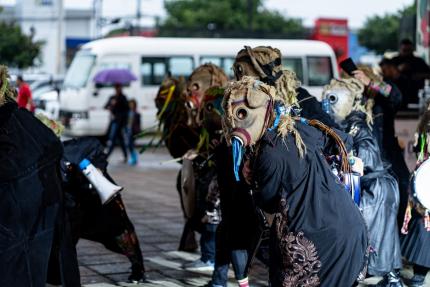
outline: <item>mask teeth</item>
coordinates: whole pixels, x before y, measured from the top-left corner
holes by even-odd
[[[236,181],[239,182],[240,180],[239,171],[243,156],[243,142],[239,137],[235,136],[233,136],[231,140],[233,152],[233,168],[235,176]]]

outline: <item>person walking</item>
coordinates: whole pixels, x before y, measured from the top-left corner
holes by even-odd
[[[129,105],[126,97],[122,91],[122,85],[117,83],[115,86],[115,94],[109,98],[104,108],[110,110],[111,114],[111,120],[108,135],[107,154],[109,157],[114,148],[117,141],[118,140],[122,150],[124,158],[124,162],[127,163],[127,151],[126,144],[124,138],[124,130],[126,126],[128,117],[129,109]]]
[[[19,108],[23,108],[28,110],[33,113],[34,113],[35,109],[35,107],[33,103],[31,90],[29,86],[24,80],[22,76],[18,76],[16,81],[18,89],[17,103]]]
[[[135,99],[133,99],[128,102],[129,103],[129,107],[128,120],[126,129],[127,139],[127,144],[130,155],[130,157],[129,162],[128,160],[129,165],[136,165],[138,160],[138,156],[135,150],[134,140],[136,135],[140,133],[141,132],[141,128],[140,124],[141,116],[139,112],[137,110],[137,103]]]

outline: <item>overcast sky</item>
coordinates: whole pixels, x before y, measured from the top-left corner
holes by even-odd
[[[315,19],[319,17],[339,17],[349,19],[349,27],[356,28],[361,27],[364,23],[366,18],[375,14],[380,15],[393,12],[413,3],[413,0],[266,0],[265,5],[267,8],[277,10],[283,14],[288,16],[302,18],[306,26],[312,26]],[[117,17],[135,14],[137,0],[103,0],[103,15],[109,17]],[[163,0],[142,0],[142,13],[149,15],[157,15],[161,16],[165,15],[163,7]],[[64,0],[67,7],[80,8],[87,8],[91,7],[93,0]],[[17,0],[0,0],[0,4],[13,4]]]

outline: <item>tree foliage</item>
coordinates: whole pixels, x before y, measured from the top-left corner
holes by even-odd
[[[396,50],[401,39],[399,38],[407,36],[413,37],[415,32],[413,29],[407,33],[400,33],[402,29],[401,24],[405,20],[410,21],[414,21],[415,17],[414,16],[416,12],[416,5],[414,4],[392,14],[386,14],[383,16],[374,16],[367,18],[363,28],[359,30],[358,36],[359,42],[367,48],[378,53],[383,53],[388,50]],[[414,27],[414,25],[409,25],[409,27]]]
[[[0,22],[0,63],[12,67],[16,67],[21,69],[29,67],[33,65],[35,59],[39,57],[43,43],[44,42],[38,41],[34,41],[32,35],[25,35],[22,31],[20,27],[14,23]]]
[[[217,31],[222,33],[223,31],[258,32],[283,33],[296,34],[304,34],[305,30],[300,19],[288,19],[279,13],[265,9],[262,0],[237,0],[233,1],[227,0],[166,0],[165,4],[165,8],[167,12],[167,17],[164,22],[159,26],[160,34],[168,34],[168,31],[178,30],[205,31]]]

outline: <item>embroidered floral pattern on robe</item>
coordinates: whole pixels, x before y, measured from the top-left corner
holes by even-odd
[[[318,274],[321,268],[321,261],[319,260],[316,248],[313,242],[306,238],[301,231],[296,234],[292,232],[288,232],[287,221],[287,208],[285,200],[281,200],[282,212],[276,215],[275,220],[277,237],[282,257],[282,263],[284,272],[281,274],[283,287],[315,287],[320,285]]]

